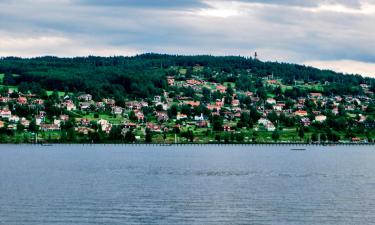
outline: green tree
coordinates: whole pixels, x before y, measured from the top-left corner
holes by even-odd
[[[272,134],[272,138],[275,142],[279,140],[280,136],[280,135],[277,129],[275,129],[275,130]]]
[[[153,137],[151,130],[148,128],[146,128],[145,133],[145,142],[148,143],[152,143],[152,135]]]

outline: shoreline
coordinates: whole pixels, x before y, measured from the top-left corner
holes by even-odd
[[[163,147],[184,146],[266,146],[322,146],[326,147],[333,146],[375,146],[375,143],[322,143],[318,144],[318,143],[314,144],[310,143],[175,143],[171,144],[163,143],[40,143],[36,144],[34,143],[1,143],[0,146],[13,145],[25,145],[36,146],[47,147],[57,145],[57,146],[62,145],[60,146],[67,145],[80,145],[91,146],[110,145],[114,145],[121,146],[119,145],[130,146],[158,146]]]

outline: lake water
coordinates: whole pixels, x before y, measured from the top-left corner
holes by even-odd
[[[0,150],[0,225],[69,224],[79,225],[84,224],[195,224],[211,225],[230,224],[355,224],[375,224],[375,146],[305,147],[307,151],[290,151],[291,147],[269,146],[180,146],[176,147],[104,145],[93,146],[85,145],[57,145],[49,147],[22,145],[1,145]]]

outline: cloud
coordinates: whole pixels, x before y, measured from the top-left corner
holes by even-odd
[[[375,78],[375,63],[366,63],[357,61],[349,60],[338,60],[334,61],[309,61],[304,63],[304,64],[322,69],[327,69],[348,74],[360,74],[366,76]]]
[[[198,0],[179,0],[175,1],[167,0],[79,0],[79,2],[83,4],[96,6],[125,7],[149,8],[164,8],[162,9],[169,8],[186,8],[186,7],[190,8],[201,7],[205,5],[200,1]]]
[[[215,0],[183,0],[177,1],[161,0],[37,0],[2,0],[0,4],[0,55],[35,56],[48,54],[53,55],[69,56],[90,54],[101,55],[115,55],[119,54],[130,55],[147,52],[183,54],[241,55],[251,56],[256,50],[262,60],[276,60],[297,63],[312,62],[330,62],[346,60],[368,64],[375,63],[375,33],[371,32],[375,19],[375,2],[371,0],[318,0],[314,1],[284,0],[239,0],[235,1]]]

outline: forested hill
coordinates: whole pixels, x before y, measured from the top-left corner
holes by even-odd
[[[152,54],[145,54],[132,57],[83,57],[69,58],[43,57],[27,59],[8,57],[0,59],[0,74],[4,74],[4,84],[14,86],[27,83],[29,88],[75,92],[83,92],[90,93],[97,99],[110,96],[120,99],[124,96],[146,98],[161,93],[163,89],[167,89],[166,76],[179,74],[181,70],[185,70],[184,77],[201,76],[220,83],[227,82],[237,82],[245,76],[251,76],[259,79],[273,74],[274,78],[281,79],[284,84],[292,84],[296,81],[324,83],[330,85],[325,85],[324,94],[361,94],[360,84],[366,84],[370,86],[370,90],[374,91],[375,80],[371,78],[365,78],[358,75],[345,75],[331,71],[318,69],[299,65],[273,62],[263,62],[255,59],[236,56],[215,57],[211,56],[187,56]],[[253,86],[250,83],[249,88]]]

